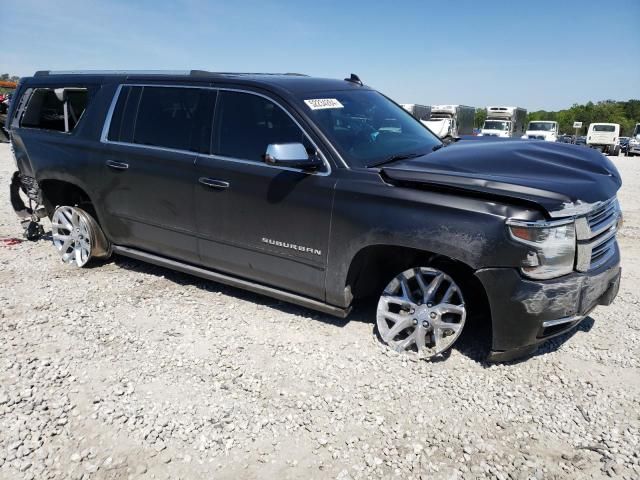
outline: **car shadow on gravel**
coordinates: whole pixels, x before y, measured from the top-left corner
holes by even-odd
[[[224,294],[234,298],[275,309],[283,313],[304,317],[342,328],[352,321],[371,324],[375,329],[376,305],[375,299],[367,299],[356,302],[353,311],[344,319],[335,317],[300,306],[216,282],[123,256],[115,255],[108,262],[127,270],[162,277],[180,286],[193,286],[207,292]],[[453,350],[486,368],[493,364],[486,361],[491,345],[490,320],[482,317],[469,319],[461,335],[450,351],[428,361],[435,363],[448,360]],[[575,328],[561,335],[552,338],[541,344],[537,351],[530,355],[513,361],[502,363],[506,365],[516,365],[533,357],[547,354],[559,350],[576,332],[588,332],[595,322],[591,317],[587,317]],[[374,329],[379,342],[383,343],[376,330]],[[92,266],[99,266],[99,262]]]
[[[220,293],[241,300],[272,308],[284,313],[306,317],[339,327],[343,327],[349,322],[354,320],[361,321],[370,321],[361,318],[353,313],[344,319],[335,317],[300,306],[263,295],[202,278],[131,258],[118,255],[114,255],[108,262],[114,264],[120,268],[141,273],[162,277],[180,286],[193,286],[205,291],[213,293]]]

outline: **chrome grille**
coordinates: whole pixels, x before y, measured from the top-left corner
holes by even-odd
[[[576,218],[576,233],[578,241],[577,247],[576,270],[584,272],[597,268],[603,264],[615,253],[617,225],[621,214],[618,201],[615,197],[598,206],[584,217]]]

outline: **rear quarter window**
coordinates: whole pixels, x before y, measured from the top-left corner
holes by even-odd
[[[29,99],[21,118],[20,125],[22,127],[69,133],[73,131],[86,109],[89,101],[89,89],[81,87],[60,87],[58,88],[36,88],[31,91]]]

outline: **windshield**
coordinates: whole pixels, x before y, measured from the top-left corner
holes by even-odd
[[[615,126],[613,125],[594,125],[593,127],[593,131],[604,132],[615,132]]]
[[[533,131],[550,131],[554,130],[555,124],[548,122],[530,122],[528,130]]]
[[[437,120],[448,119],[452,118],[453,115],[450,113],[432,113],[430,119],[433,120]]]
[[[632,136],[637,138],[640,139],[640,124],[637,124],[635,128],[633,133]]]
[[[442,142],[409,113],[389,100],[380,93],[370,90],[338,91],[314,96],[308,95],[303,99],[307,109],[314,121],[351,166],[369,167],[395,156],[429,153]]]
[[[483,128],[489,130],[509,130],[509,126],[510,122],[506,121],[499,121],[487,120],[489,121],[485,121],[484,126]]]

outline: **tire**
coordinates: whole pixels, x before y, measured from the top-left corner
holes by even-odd
[[[105,259],[111,256],[111,244],[106,238],[102,230],[93,216],[77,206],[67,206],[63,205],[56,208],[51,218],[52,228],[52,238],[54,246],[58,251],[64,263],[81,268],[87,266],[92,259]]]
[[[420,266],[403,271],[391,279],[379,298],[376,316],[377,329],[381,340],[397,352],[413,351],[423,358],[432,358],[445,352],[451,348],[462,332],[467,316],[467,310],[461,288],[448,274],[441,270],[428,266]]]

